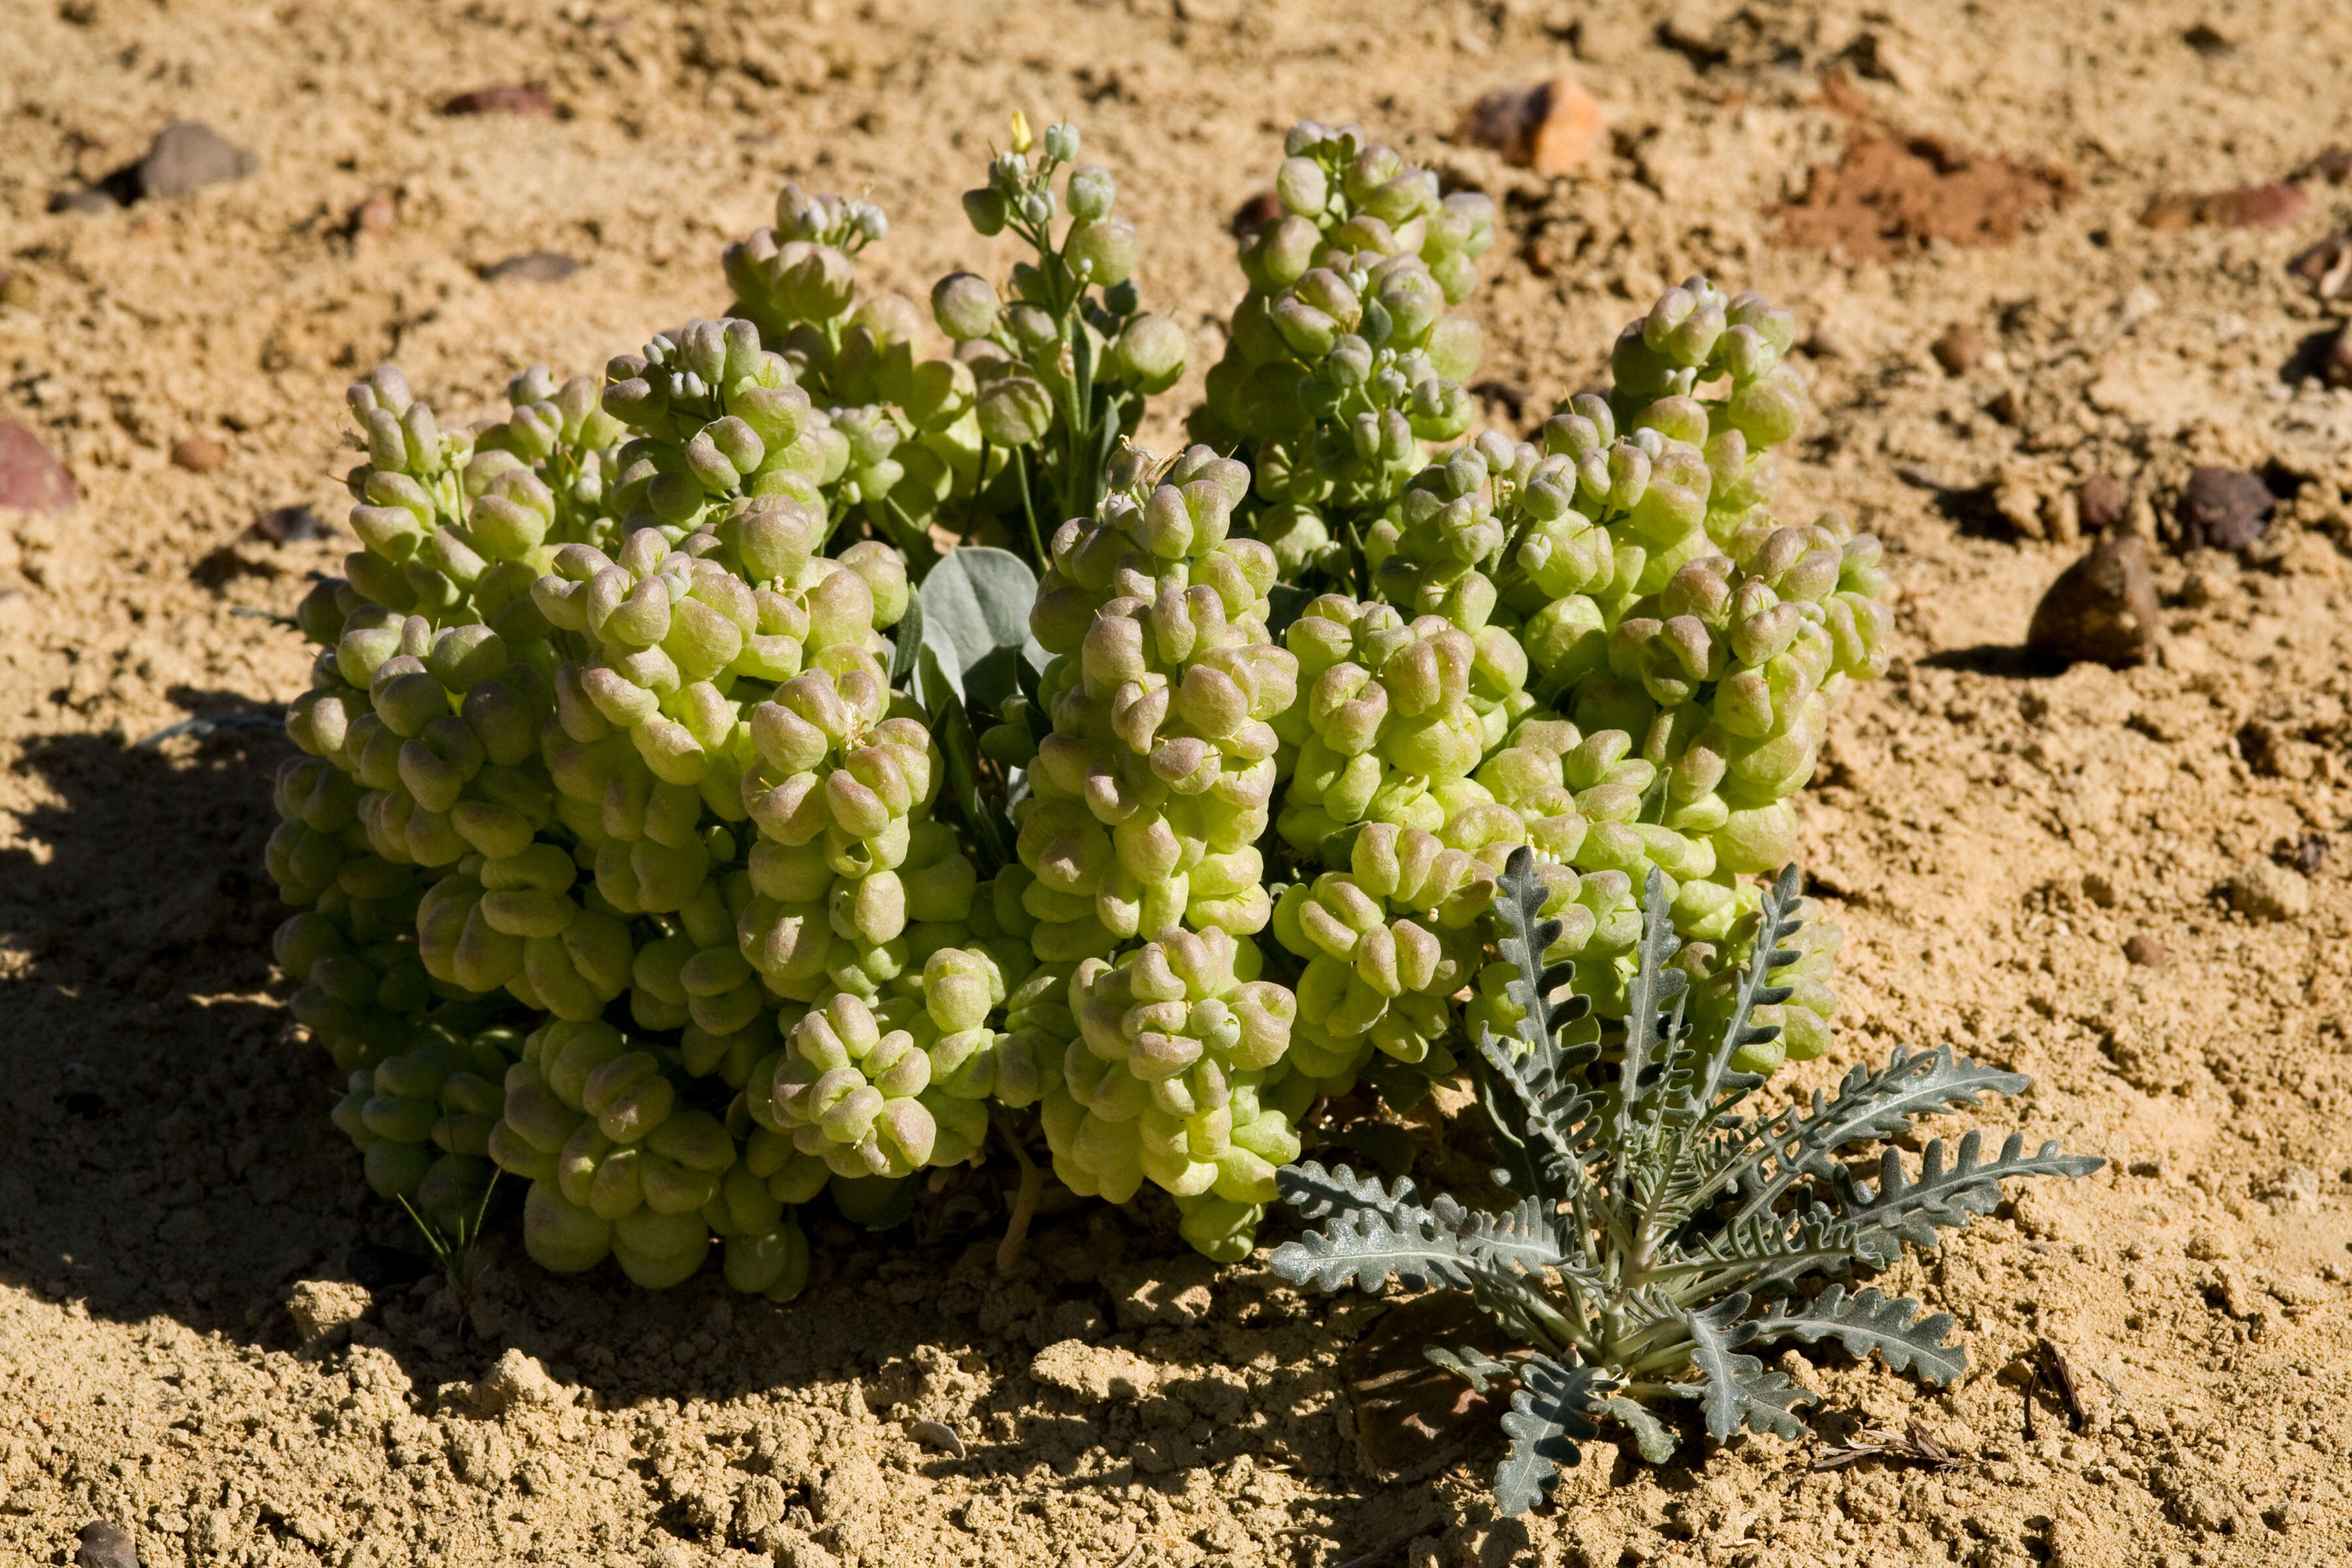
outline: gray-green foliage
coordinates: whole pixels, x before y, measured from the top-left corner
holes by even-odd
[[[1547,893],[1528,848],[1511,854],[1496,898],[1512,1001],[1523,1011],[1512,1037],[1480,1027],[1481,1092],[1516,1203],[1496,1214],[1309,1162],[1279,1173],[1284,1197],[1321,1227],[1276,1250],[1272,1267],[1286,1279],[1323,1289],[1444,1287],[1468,1291],[1525,1350],[1503,1360],[1474,1349],[1432,1345],[1427,1355],[1480,1387],[1516,1379],[1495,1493],[1507,1514],[1534,1507],[1606,1419],[1626,1429],[1645,1459],[1663,1463],[1674,1439],[1652,1407],[1670,1398],[1696,1402],[1709,1436],[1725,1442],[1744,1429],[1798,1436],[1797,1407],[1814,1397],[1748,1352],[1769,1341],[1835,1339],[1856,1356],[1877,1351],[1891,1367],[1947,1384],[1966,1368],[1949,1316],[1844,1281],[1848,1271],[1880,1268],[1994,1207],[2008,1177],[2087,1174],[2103,1162],[2011,1136],[1988,1159],[1979,1132],[1927,1144],[1916,1173],[1889,1147],[1866,1178],[1845,1163],[1856,1145],[1895,1137],[1918,1118],[2026,1089],[2026,1077],[1978,1064],[1950,1049],[1895,1053],[1883,1069],[1853,1068],[1832,1094],[1777,1110],[1746,1109],[1765,1079],[1733,1066],[1738,1052],[1774,1033],[1752,1016],[1789,996],[1769,976],[1794,957],[1798,876],[1787,868],[1763,900],[1758,941],[1731,981],[1727,1007],[1696,1009],[1657,872],[1651,872],[1636,972],[1623,1025],[1593,1030],[1570,963],[1545,962],[1562,925],[1541,915]],[[1798,1287],[1823,1273],[1834,1277],[1809,1298]]]

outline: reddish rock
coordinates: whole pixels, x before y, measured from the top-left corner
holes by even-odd
[[[2129,494],[2124,486],[2107,474],[2095,474],[2081,482],[2076,490],[2079,525],[2085,535],[2107,534],[2124,521],[2129,512]]]
[[[2140,219],[2142,226],[2158,231],[2176,231],[2196,226],[2215,226],[2283,228],[2300,221],[2312,208],[2309,196],[2294,185],[2277,183],[2200,195],[2176,194],[2158,195],[2143,211]]]
[[[2163,968],[2168,956],[2164,946],[2158,939],[2145,933],[2137,933],[2126,940],[2124,945],[2124,952],[2127,961],[2135,965],[2152,968]]]
[[[2210,548],[2233,552],[2243,551],[2263,537],[2278,502],[2257,475],[2222,467],[2201,466],[2194,468],[2177,506],[2182,548]]]
[[[377,191],[354,206],[350,215],[350,226],[353,231],[379,234],[390,231],[397,221],[397,201],[391,191]]]
[[[1605,119],[1596,100],[1570,77],[1559,76],[1534,85],[1499,88],[1486,93],[1470,108],[1454,134],[1457,142],[1495,151],[1507,162],[1549,177],[1568,174],[1588,163],[1602,145],[1606,135]]]
[[[24,425],[0,420],[0,509],[37,511],[63,510],[78,503],[79,494],[70,474]]]

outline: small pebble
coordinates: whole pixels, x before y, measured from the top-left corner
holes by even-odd
[[[1606,140],[1605,120],[1600,105],[1581,85],[1564,74],[1533,85],[1497,88],[1483,95],[1468,110],[1454,132],[1455,141],[1496,151],[1508,163],[1549,177],[1569,174],[1588,163]]]
[[[2315,874],[2324,863],[2330,846],[2329,838],[2323,834],[2306,831],[2299,836],[2294,849],[2294,859],[2297,868],[2306,876]]]
[[[2104,540],[2061,574],[2035,607],[2026,640],[2028,651],[2055,665],[2086,661],[2119,668],[2145,663],[2152,652],[2162,625],[2146,542],[2127,534]]]
[[[2117,528],[2127,517],[2129,510],[2129,494],[2123,485],[2108,475],[2103,473],[2091,476],[2075,488],[2080,528],[2085,535],[2103,535]]]
[[[1551,278],[1557,268],[1558,261],[1557,252],[1551,241],[1540,233],[1530,237],[1520,249],[1520,258],[1533,276],[1542,279]]]
[[[56,193],[49,199],[47,209],[53,213],[76,213],[89,216],[102,215],[119,210],[121,204],[112,194],[98,186],[91,186],[80,190]]]
[[[2265,859],[2252,863],[2231,879],[2228,888],[2231,907],[2251,919],[2271,921],[2295,919],[2310,913],[2311,895],[2308,880],[2298,871]]]
[[[556,105],[543,89],[529,84],[499,84],[461,92],[446,100],[439,110],[446,116],[463,116],[488,114],[508,114],[535,116],[553,114]]]
[[[531,282],[554,282],[565,279],[580,269],[582,263],[573,258],[556,252],[537,251],[508,258],[484,268],[479,275],[487,282],[515,280]]]
[[[2323,180],[2329,184],[2342,184],[2352,181],[2352,146],[2334,145],[2322,151],[2296,171],[2292,177],[2297,180]]]
[[[2157,195],[2143,211],[2139,221],[2145,227],[2160,232],[2178,231],[2197,226],[2284,228],[2297,223],[2311,210],[2311,198],[2295,186],[2283,184],[2272,184],[2207,194],[2172,194]]]
[[[2347,229],[2328,237],[2296,256],[2288,264],[2288,271],[2306,282],[2322,300],[2352,294],[2352,229]]]
[[[2219,467],[2202,466],[2194,468],[2176,508],[2184,548],[2208,548],[2233,552],[2244,551],[2263,536],[2278,502],[2258,477],[2246,471]]]
[[[1948,374],[1957,376],[1964,374],[1976,367],[1984,358],[1984,346],[1980,338],[1974,331],[1963,326],[1954,325],[1949,327],[1930,344],[1930,352]]]
[[[190,435],[175,440],[171,450],[171,459],[175,466],[194,473],[207,474],[218,469],[226,459],[226,451],[219,443],[201,435]]]
[[[28,511],[63,510],[76,504],[79,497],[70,474],[27,427],[12,421],[0,420],[0,508]]]
[[[2129,963],[2137,966],[2158,969],[2164,967],[2169,959],[2163,943],[2156,937],[2144,933],[2137,933],[2127,939],[2124,945],[2124,953]]]
[[[388,191],[377,191],[354,206],[350,216],[350,224],[352,231],[380,234],[391,231],[397,220],[397,203],[394,195]]]
[[[307,506],[294,505],[272,509],[261,513],[247,531],[247,538],[278,544],[306,542],[325,537],[333,531]]]
[[[207,126],[194,122],[174,122],[158,133],[136,170],[140,195],[148,198],[168,198],[184,195],[205,185],[245,178],[260,166],[257,154],[230,144]]]
[[[95,1521],[82,1528],[78,1536],[79,1543],[73,1561],[77,1568],[142,1568],[132,1536],[120,1525],[106,1521]]]

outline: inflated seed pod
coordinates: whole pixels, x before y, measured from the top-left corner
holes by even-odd
[[[922,1097],[930,1085],[931,1059],[905,1028],[885,1029],[873,1008],[852,994],[839,992],[799,1019],[782,1050],[755,1068],[746,1092],[750,1115],[761,1126],[790,1138],[797,1152],[820,1157],[834,1173],[844,1176],[904,1176],[931,1163],[940,1126]]]
[[[1173,928],[1116,962],[1087,959],[1070,974],[1068,1005],[1079,1029],[1041,1104],[1057,1174],[1075,1190],[1123,1203],[1146,1177],[1179,1197],[1213,1193],[1236,1205],[1269,1201],[1275,1168],[1297,1157],[1297,1138],[1286,1115],[1264,1102],[1257,1089],[1288,1050],[1298,1006],[1288,990],[1270,982],[1240,977],[1256,969],[1255,949],[1216,927],[1198,933]]]

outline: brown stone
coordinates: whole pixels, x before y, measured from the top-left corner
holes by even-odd
[[[2208,548],[2234,552],[2243,551],[2262,538],[2278,501],[2256,475],[2242,470],[2212,466],[2194,468],[2178,502],[2177,512],[2183,549]]]
[[[2324,384],[2336,388],[2352,388],[2352,328],[2347,328],[2336,332],[2328,344],[2317,369]]]
[[[219,443],[201,435],[191,435],[175,440],[171,450],[171,459],[175,466],[194,473],[205,474],[218,469],[226,459],[226,451]]]
[[[2331,299],[2352,292],[2352,227],[2327,237],[2299,254],[2287,264],[2289,271],[2307,283],[2321,299]]]
[[[441,113],[450,116],[504,114],[532,116],[553,114],[556,107],[552,100],[541,88],[528,84],[499,84],[457,93],[442,103]]]
[[[2311,198],[2294,185],[2275,183],[2207,194],[2165,194],[2153,198],[2140,215],[2141,226],[2156,231],[2177,231],[2197,226],[2284,228],[2300,221],[2311,209]]]
[[[1569,174],[1588,163],[1602,145],[1606,133],[1605,119],[1598,102],[1574,79],[1562,75],[1534,85],[1499,88],[1484,94],[1469,110],[1454,133],[1457,142],[1495,151],[1509,163],[1549,177]]]
[[[1957,376],[1964,374],[1976,367],[1983,359],[1984,346],[1979,336],[1971,329],[1956,324],[1949,327],[1930,344],[1930,352],[1948,374]]]
[[[0,508],[29,511],[62,510],[75,505],[79,498],[70,474],[27,427],[12,421],[0,420]]]
[[[2118,668],[2145,662],[2151,654],[2161,626],[2147,544],[2134,535],[2123,535],[2105,540],[2071,566],[2052,584],[2034,611],[2027,637],[2028,651],[2051,663],[2096,662]]]
[[[2167,951],[2159,939],[2146,933],[2137,933],[2125,941],[2124,951],[2126,960],[2134,965],[2157,969],[2164,967],[2169,959]]]
[[[2125,521],[2129,512],[2129,494],[2124,486],[2109,475],[2102,473],[2086,478],[2076,488],[2079,526],[2085,535],[2101,535],[2112,531]]]

